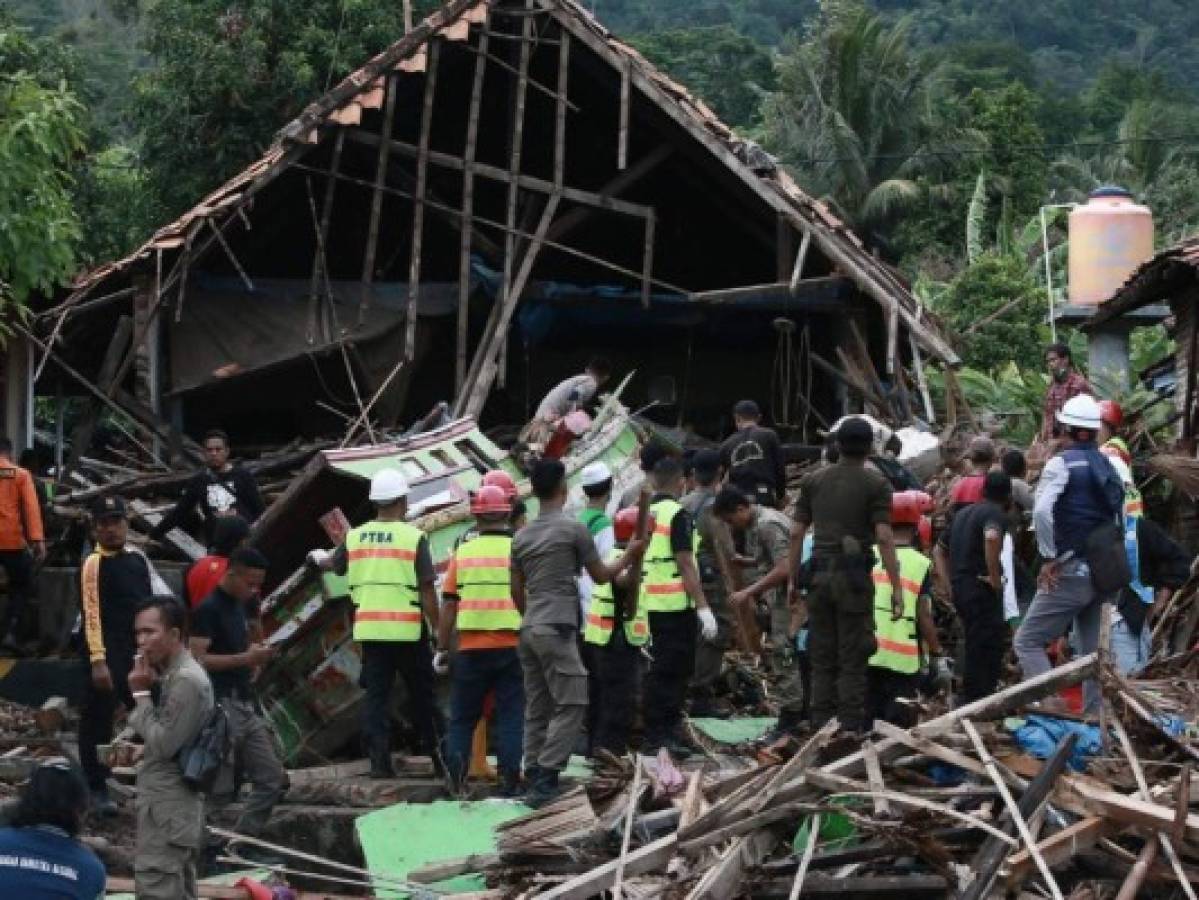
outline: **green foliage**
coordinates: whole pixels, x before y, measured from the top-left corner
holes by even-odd
[[[1044,296],[1022,261],[1012,256],[986,251],[967,266],[933,301],[934,308],[961,338],[956,344],[966,365],[984,371],[991,371],[1011,363],[1021,369],[1036,371],[1041,367],[1041,346],[1040,323],[1044,316]],[[1001,311],[1001,314],[988,322],[988,317]]]
[[[256,158],[268,146],[276,130],[300,112],[307,103],[403,34],[402,5],[394,0],[224,0],[158,0],[145,8],[143,22],[146,47],[154,58],[154,69],[137,80],[135,109],[148,185],[164,217],[181,211]],[[417,12],[424,13],[432,4],[417,4]]]
[[[1036,121],[1037,97],[1023,84],[1015,82],[999,89],[987,90],[976,88],[967,96],[965,104],[969,114],[966,128],[984,139],[986,150],[981,159],[981,166],[996,179],[1000,192],[1009,204],[1011,214],[1020,219],[1036,213],[1044,199],[1046,188],[1045,160],[1041,151],[1022,149],[1044,145],[1044,136]]]
[[[774,89],[776,80],[772,60],[766,51],[751,39],[740,34],[728,25],[680,29],[633,36],[630,42],[652,62],[673,78],[684,84],[712,107],[725,122],[735,127],[745,127],[755,124],[763,94]]]
[[[49,73],[32,69],[40,62],[39,47],[0,21],[0,285],[6,286],[1,299],[23,305],[33,291],[51,292],[73,272],[80,225],[72,202],[70,164],[83,145],[82,108],[63,82],[49,87],[45,82]]]

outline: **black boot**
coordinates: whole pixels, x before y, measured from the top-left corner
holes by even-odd
[[[524,796],[524,788],[521,783],[519,770],[500,769],[497,796],[508,799],[514,799]]]
[[[372,741],[370,751],[370,767],[369,778],[374,779],[388,779],[396,777],[392,762],[390,747],[390,741],[386,739]]]
[[[525,799],[525,803],[532,808],[537,809],[552,802],[560,796],[561,792],[559,785],[559,771],[550,769],[538,768],[536,778],[533,782]]]

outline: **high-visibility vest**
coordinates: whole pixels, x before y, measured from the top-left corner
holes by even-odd
[[[671,522],[683,508],[674,499],[666,498],[653,504],[650,510],[656,522],[645,555],[643,566],[642,605],[650,612],[675,612],[691,608],[692,602],[685,589],[671,544]],[[693,537],[693,552],[697,542]]]
[[[616,611],[612,582],[594,586],[587,616],[584,637],[585,642],[604,647],[609,643],[615,625]],[[630,645],[637,646],[645,645],[649,637],[648,615],[642,594],[642,602],[639,602],[636,614],[632,619],[625,618],[623,626],[626,639]],[[615,548],[609,556],[608,563],[620,558],[622,551]]]
[[[875,611],[875,636],[878,648],[869,661],[869,665],[888,669],[903,674],[915,674],[920,668],[917,623],[917,604],[920,591],[931,565],[930,559],[912,547],[897,548],[904,608],[902,619],[892,621],[892,587],[890,579],[876,552],[876,564],[872,576],[875,587],[874,607]]]
[[[383,641],[414,642],[420,639],[423,622],[415,564],[417,552],[423,533],[415,527],[403,522],[373,521],[353,529],[347,534],[348,576],[351,595],[356,608],[352,638],[358,641]]]
[[[484,534],[463,544],[455,553],[458,604],[457,626],[460,631],[519,631],[521,622],[521,616],[512,599],[510,583],[510,564],[512,536],[504,534]]]

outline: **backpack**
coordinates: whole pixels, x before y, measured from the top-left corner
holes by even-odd
[[[182,746],[177,757],[185,783],[197,792],[211,793],[221,769],[231,760],[233,746],[231,725],[226,710],[218,703],[213,708],[196,736]]]

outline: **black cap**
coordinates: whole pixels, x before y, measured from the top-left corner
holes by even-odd
[[[641,448],[639,457],[640,467],[644,473],[648,473],[652,472],[657,463],[670,454],[669,449],[661,443],[651,440]]]
[[[851,455],[868,453],[873,443],[873,430],[871,426],[865,419],[856,416],[847,419],[841,424],[836,433],[837,444],[843,453]]]
[[[95,499],[91,507],[91,516],[97,520],[108,518],[125,518],[127,514],[127,507],[124,499],[119,496],[108,496]]]
[[[691,461],[693,471],[699,473],[714,474],[720,469],[720,455],[718,451],[710,449],[701,449],[696,452]]]
[[[738,402],[734,406],[733,411],[735,416],[747,419],[759,419],[761,415],[760,409],[757,403],[749,398]]]

